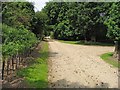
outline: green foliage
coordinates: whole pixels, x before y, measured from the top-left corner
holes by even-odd
[[[48,20],[48,15],[47,17],[46,13],[42,12],[37,12],[35,13],[34,22],[35,23],[34,26],[33,32],[37,35],[38,38],[44,37],[41,35],[46,34],[46,32],[48,29],[47,30],[47,25],[46,24]]]
[[[18,30],[10,27],[4,24],[2,26],[3,35],[2,38],[3,39],[2,42],[3,43],[2,48],[2,53],[4,57],[6,57],[14,55],[18,53],[21,53],[26,50],[32,47],[37,41],[37,39],[35,35],[31,32],[25,29],[20,29]]]
[[[43,11],[48,15],[49,19],[48,25],[54,25],[54,27],[52,31],[54,32],[54,38],[58,39],[71,40],[77,40],[84,39],[91,40],[92,36],[93,37],[99,40],[102,39],[102,40],[107,39],[106,35],[107,31],[107,29],[105,25],[104,26],[104,21],[107,15],[109,8],[109,7],[111,4],[112,3],[108,3],[98,2],[100,3],[94,2],[71,2],[73,3],[69,2],[48,2]]]
[[[20,70],[17,74],[20,76],[25,77],[25,82],[27,82],[29,86],[29,87],[40,88],[47,88],[48,86],[48,78],[47,80],[48,76],[48,72],[47,74],[48,70],[47,62],[48,56],[48,51],[49,47],[48,49],[48,43],[44,42],[42,42],[41,47],[42,45],[40,52],[39,51],[40,57],[39,56],[36,60],[32,61],[32,65],[24,69]]]
[[[110,8],[109,15],[106,20],[105,23],[106,24],[108,28],[108,32],[107,36],[112,39],[116,41],[120,41],[120,4],[118,1],[117,3],[113,3],[111,7]]]
[[[2,19],[3,23],[4,23],[12,27],[19,28],[26,28],[31,30],[32,28],[32,23],[33,17],[35,13],[34,11],[34,7],[32,3],[28,2],[2,2]]]
[[[23,31],[25,27],[26,29],[31,31],[36,34],[37,37],[41,39],[43,36],[44,32],[45,32],[48,30],[46,29],[47,27],[46,23],[48,20],[46,13],[42,12],[35,12],[34,9],[33,3],[27,2],[2,2],[2,17],[3,23],[4,23],[9,26],[13,27],[17,29],[23,29]]]
[[[58,13],[59,13],[61,5],[60,3],[52,2],[48,2],[47,4],[43,9],[44,12],[48,15],[49,19],[49,24],[51,25],[55,25],[57,22]]]
[[[0,25],[2,28],[3,33],[2,40],[3,45],[2,46],[2,51],[3,57],[7,57],[18,54],[18,53],[22,53],[28,49],[30,49],[37,41],[37,39],[35,35],[30,31],[27,30],[31,30],[35,27],[33,27],[34,25],[34,21],[33,23],[35,13],[34,11],[34,7],[32,3],[28,2],[2,2],[2,21],[4,24],[2,25],[1,23]]]
[[[70,27],[68,22],[67,21],[63,21],[57,25],[55,29],[55,37],[58,37],[58,39],[66,39],[68,37],[72,36],[72,31],[70,31]]]

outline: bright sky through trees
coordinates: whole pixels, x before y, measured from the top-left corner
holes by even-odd
[[[46,2],[50,1],[48,0],[28,0],[26,1],[33,2],[34,2],[35,10],[36,11],[40,11],[46,4]]]

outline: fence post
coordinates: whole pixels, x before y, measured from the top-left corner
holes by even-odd
[[[4,78],[4,70],[5,64],[5,60],[3,60],[2,65],[2,81]]]

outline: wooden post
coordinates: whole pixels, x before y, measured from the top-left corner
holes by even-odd
[[[15,56],[16,62],[16,70],[17,68],[18,60],[17,59],[17,55]]]
[[[9,66],[9,60],[7,60],[7,74],[8,76]]]
[[[5,64],[5,60],[3,60],[2,65],[2,81],[4,78],[4,70]]]
[[[10,59],[10,74],[12,74],[12,56]]]
[[[118,60],[120,63],[120,41],[118,41]]]

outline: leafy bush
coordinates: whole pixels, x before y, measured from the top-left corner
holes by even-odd
[[[18,30],[8,26],[4,24],[2,26],[3,36],[2,40],[3,38],[2,43],[3,43],[2,48],[3,49],[2,52],[3,56],[6,57],[14,55],[17,53],[21,53],[26,50],[30,48],[36,43],[37,43],[37,39],[35,35],[31,32],[25,29],[20,29]]]

